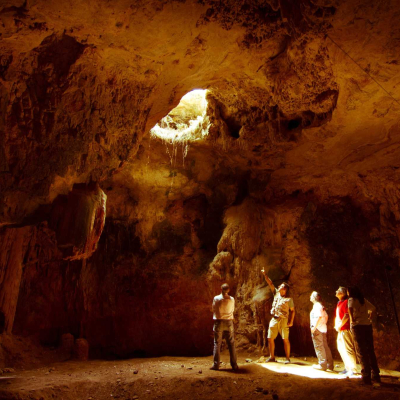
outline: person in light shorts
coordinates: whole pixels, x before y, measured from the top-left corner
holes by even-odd
[[[285,364],[290,363],[290,352],[289,329],[293,324],[295,312],[293,299],[288,295],[289,287],[287,283],[283,283],[276,289],[272,282],[263,269],[262,272],[270,288],[274,298],[271,310],[272,318],[269,325],[268,334],[268,340],[270,352],[270,356],[266,362],[275,362],[275,340],[278,334],[280,334],[283,340],[286,358]]]

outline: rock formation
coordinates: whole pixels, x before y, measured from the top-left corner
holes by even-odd
[[[44,345],[59,345],[64,334],[88,340],[91,356],[128,357],[138,355],[203,355],[211,353],[211,300],[224,280],[231,283],[237,302],[237,339],[243,349],[261,345],[263,332],[268,323],[271,294],[259,271],[264,266],[276,282],[289,281],[297,310],[291,348],[295,354],[312,354],[308,323],[310,291],[320,290],[330,313],[331,341],[336,286],[358,284],[378,309],[381,329],[374,333],[382,364],[399,365],[398,335],[385,270],[388,265],[397,306],[400,310],[400,209],[399,111],[400,103],[399,5],[397,1],[373,2],[366,0],[246,0],[240,1],[188,0],[88,2],[79,1],[9,0],[0,3],[0,335],[30,338]],[[200,126],[205,136],[162,138],[150,134],[150,130],[178,104],[182,97],[193,89],[207,89],[206,123]],[[170,126],[187,123],[189,119],[174,111]]]

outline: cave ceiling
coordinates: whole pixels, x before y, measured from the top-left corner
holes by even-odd
[[[397,1],[336,0],[182,1],[66,1],[0,1],[0,82],[1,100],[0,141],[2,201],[0,216],[2,224],[18,223],[41,205],[52,202],[57,195],[67,193],[74,183],[96,181],[104,188],[118,186],[120,191],[148,192],[149,185],[158,193],[168,190],[172,162],[162,141],[150,137],[149,130],[179,102],[183,95],[194,89],[208,89],[210,132],[204,140],[193,141],[187,149],[179,149],[174,183],[180,192],[192,195],[195,191],[184,168],[197,162],[196,186],[210,179],[217,169],[226,168],[269,184],[261,196],[268,200],[272,193],[290,193],[296,190],[320,190],[325,195],[343,195],[356,191],[367,197],[375,196],[373,186],[384,180],[398,182],[400,132],[399,128],[400,46],[400,6]],[[110,211],[122,205],[109,194]]]

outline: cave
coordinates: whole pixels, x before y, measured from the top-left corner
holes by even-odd
[[[85,1],[3,0],[0,7],[0,399],[186,399],[245,398],[288,399],[325,398],[398,399],[400,388],[400,207],[400,9],[399,1],[342,0],[143,0]],[[329,317],[327,336],[337,371],[343,369],[334,326],[338,286],[358,286],[378,311],[373,324],[374,344],[383,381],[370,388],[334,373],[311,371],[316,358],[310,330],[311,292],[319,291]],[[277,288],[283,281],[288,284],[296,313],[290,332],[292,365],[283,365],[284,347],[281,337],[276,338],[277,364],[265,363],[269,350],[266,335],[270,321],[273,295],[260,270],[265,269]],[[213,300],[226,282],[235,301],[234,330],[240,370],[231,372],[228,351],[223,343],[221,371],[210,370],[213,358]]]

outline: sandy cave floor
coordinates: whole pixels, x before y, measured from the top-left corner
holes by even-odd
[[[382,370],[382,384],[369,387],[362,386],[360,377],[347,379],[336,373],[317,371],[312,368],[315,358],[293,358],[290,365],[283,365],[284,359],[278,358],[278,363],[267,363],[246,362],[246,356],[239,356],[239,372],[233,372],[230,367],[228,354],[223,354],[221,371],[211,371],[212,357],[193,358],[185,357],[169,357],[112,361],[101,361],[97,360],[85,362],[69,361],[35,369],[7,373],[0,377],[0,399],[33,399],[37,400],[58,399],[85,399],[90,400],[115,398],[127,400],[150,399],[275,399],[358,399],[400,399],[400,372],[386,370]],[[342,364],[336,363],[338,372],[343,369]]]

